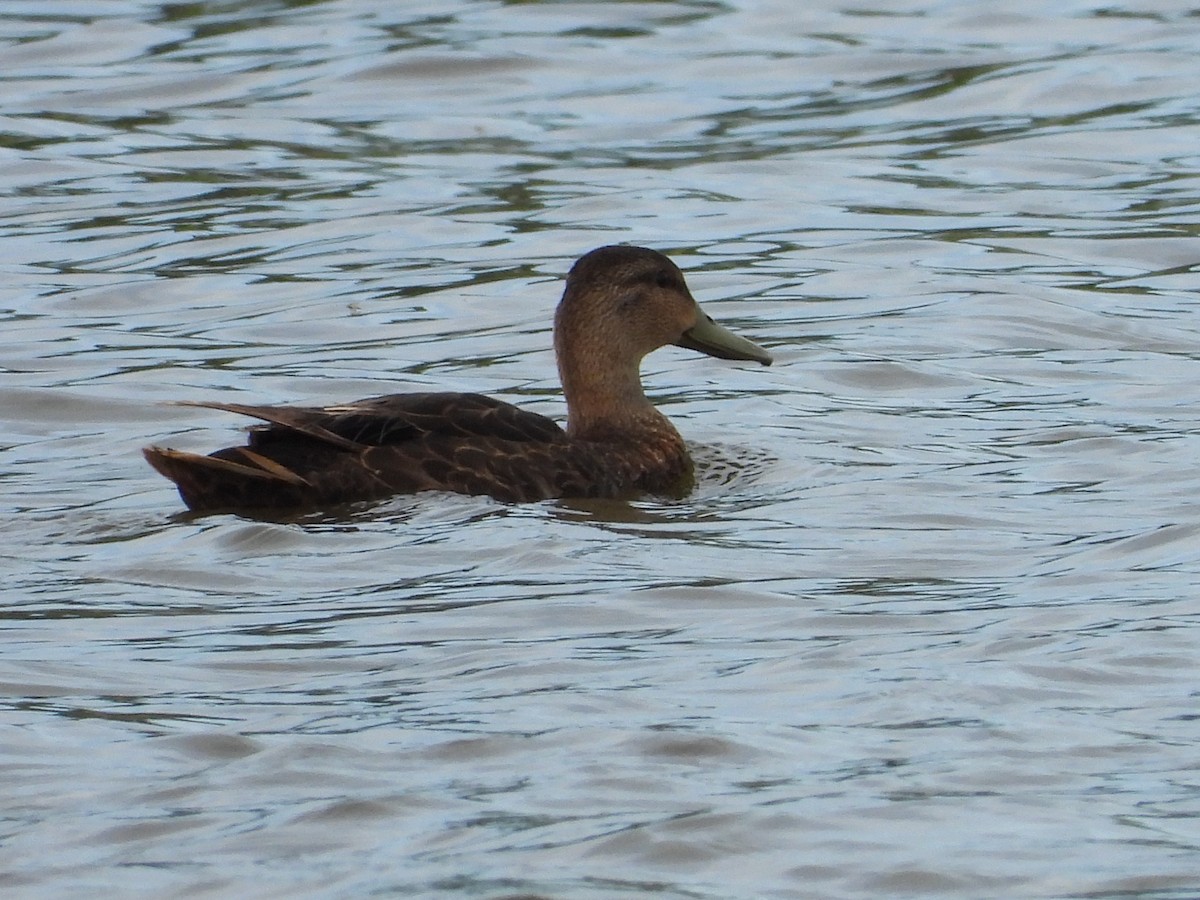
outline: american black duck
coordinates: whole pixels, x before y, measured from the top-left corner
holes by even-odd
[[[590,251],[571,267],[555,318],[554,343],[567,410],[566,430],[549,418],[482,395],[466,393],[414,393],[383,396],[330,407],[254,406],[219,401],[189,404],[247,415],[267,423],[250,428],[247,444],[219,450],[208,456],[148,446],[143,453],[154,468],[176,484],[183,500],[192,510],[317,507],[428,490],[445,490],[518,502],[560,497],[625,497],[645,493],[682,496],[693,487],[692,463],[678,430],[644,396],[639,369],[644,355],[671,343],[720,358],[771,364],[771,357],[763,348],[722,328],[700,309],[677,266],[661,253],[640,247],[609,246]]]

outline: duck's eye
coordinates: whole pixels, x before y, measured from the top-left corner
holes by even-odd
[[[664,289],[676,289],[678,286],[677,279],[671,273],[665,272],[659,272],[655,278],[655,283],[657,287]]]

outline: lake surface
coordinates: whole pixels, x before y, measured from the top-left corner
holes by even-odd
[[[1191,898],[1200,894],[1200,718],[1196,631],[1200,623],[1200,7],[1180,2],[714,2],[13,2],[0,9],[0,554],[4,649],[0,657],[0,884],[6,897],[783,898]],[[282,522],[185,514],[177,494],[139,456],[151,442],[205,452],[238,440],[238,418],[168,400],[327,403],[401,390],[479,390],[561,417],[549,322],[571,260],[601,243],[642,243],[672,255],[708,311],[776,353],[770,370],[666,349],[646,360],[646,388],[692,444],[704,479],[685,501],[503,503],[434,493]]]

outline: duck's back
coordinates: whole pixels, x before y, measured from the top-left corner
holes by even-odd
[[[145,451],[150,464],[176,483],[186,504],[194,510],[320,506],[428,490],[445,490],[518,502],[568,496],[618,496],[635,490],[674,493],[682,481],[690,478],[690,463],[676,434],[606,442],[573,442],[552,419],[479,394],[427,393],[390,395],[332,407],[279,407],[216,403],[198,404],[259,418],[267,424],[252,427],[247,445],[227,448],[206,456],[156,448]]]

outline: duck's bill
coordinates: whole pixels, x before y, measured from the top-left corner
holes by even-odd
[[[717,323],[702,310],[698,310],[698,323],[683,334],[676,345],[722,359],[755,361],[765,365],[771,365],[773,358],[766,350],[754,343],[735,334]]]

